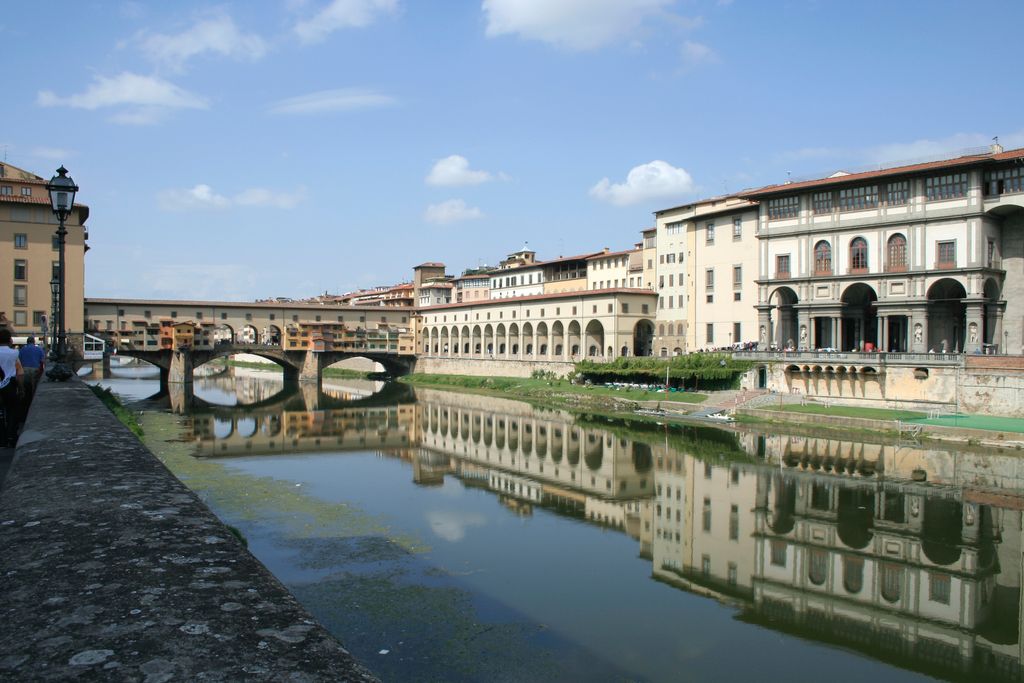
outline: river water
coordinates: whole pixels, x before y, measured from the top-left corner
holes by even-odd
[[[326,381],[322,392],[256,372],[198,380],[192,397],[178,391],[162,397],[153,378],[122,378],[103,381],[142,415],[148,445],[227,523],[237,528],[255,555],[357,656],[386,681],[705,681],[1020,680],[1023,465],[1016,452],[955,452],[907,443],[873,443],[617,420],[538,408],[517,401],[352,380]]]

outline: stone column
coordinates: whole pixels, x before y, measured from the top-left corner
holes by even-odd
[[[888,351],[888,326],[889,316],[877,315],[876,346],[879,352],[884,352]]]
[[[833,316],[831,319],[831,326],[832,330],[831,339],[831,344],[832,348],[841,350],[841,318],[837,316]]]

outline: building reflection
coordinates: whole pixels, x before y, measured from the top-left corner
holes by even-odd
[[[465,486],[489,490],[514,514],[527,516],[541,508],[625,533],[639,542],[640,556],[651,560],[653,577],[662,583],[735,606],[739,619],[809,639],[854,649],[899,666],[948,679],[1020,680],[1021,672],[1022,483],[1024,467],[1011,455],[954,453],[908,444],[881,445],[814,438],[718,432],[712,435],[651,424],[639,429],[582,420],[564,411],[535,409],[523,403],[473,395],[418,390],[416,403],[376,407],[292,411],[279,407],[237,411],[231,415],[195,414],[192,433],[201,455],[229,455],[318,451],[368,451],[409,461],[416,484],[437,487],[453,476]]]

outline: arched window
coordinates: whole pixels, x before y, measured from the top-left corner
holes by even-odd
[[[880,568],[881,580],[881,594],[884,599],[891,603],[899,602],[902,593],[903,573],[903,568],[897,565],[883,563]]]
[[[825,551],[816,549],[809,552],[808,573],[808,577],[812,584],[820,586],[824,584],[826,580],[828,572],[828,556]]]
[[[814,271],[816,275],[832,274],[832,258],[831,247],[828,242],[823,240],[818,242],[815,246],[814,251],[814,260],[815,266]]]
[[[858,237],[850,242],[850,271],[854,273],[861,272],[866,272],[868,268],[868,252],[867,243],[864,238]]]
[[[844,587],[848,593],[855,594],[860,592],[863,586],[864,563],[863,559],[856,557],[846,557],[844,560]]]
[[[659,333],[658,331],[659,336],[664,336],[665,334],[665,328],[664,324],[660,324],[659,327]]]
[[[901,234],[894,234],[889,238],[887,246],[887,270],[890,272],[902,272],[906,270],[907,266],[907,244],[905,236]]]

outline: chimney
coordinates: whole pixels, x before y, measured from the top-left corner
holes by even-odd
[[[991,146],[991,154],[997,154],[1002,153],[1004,150],[1003,146],[1000,145],[998,136],[993,137],[993,143]]]

